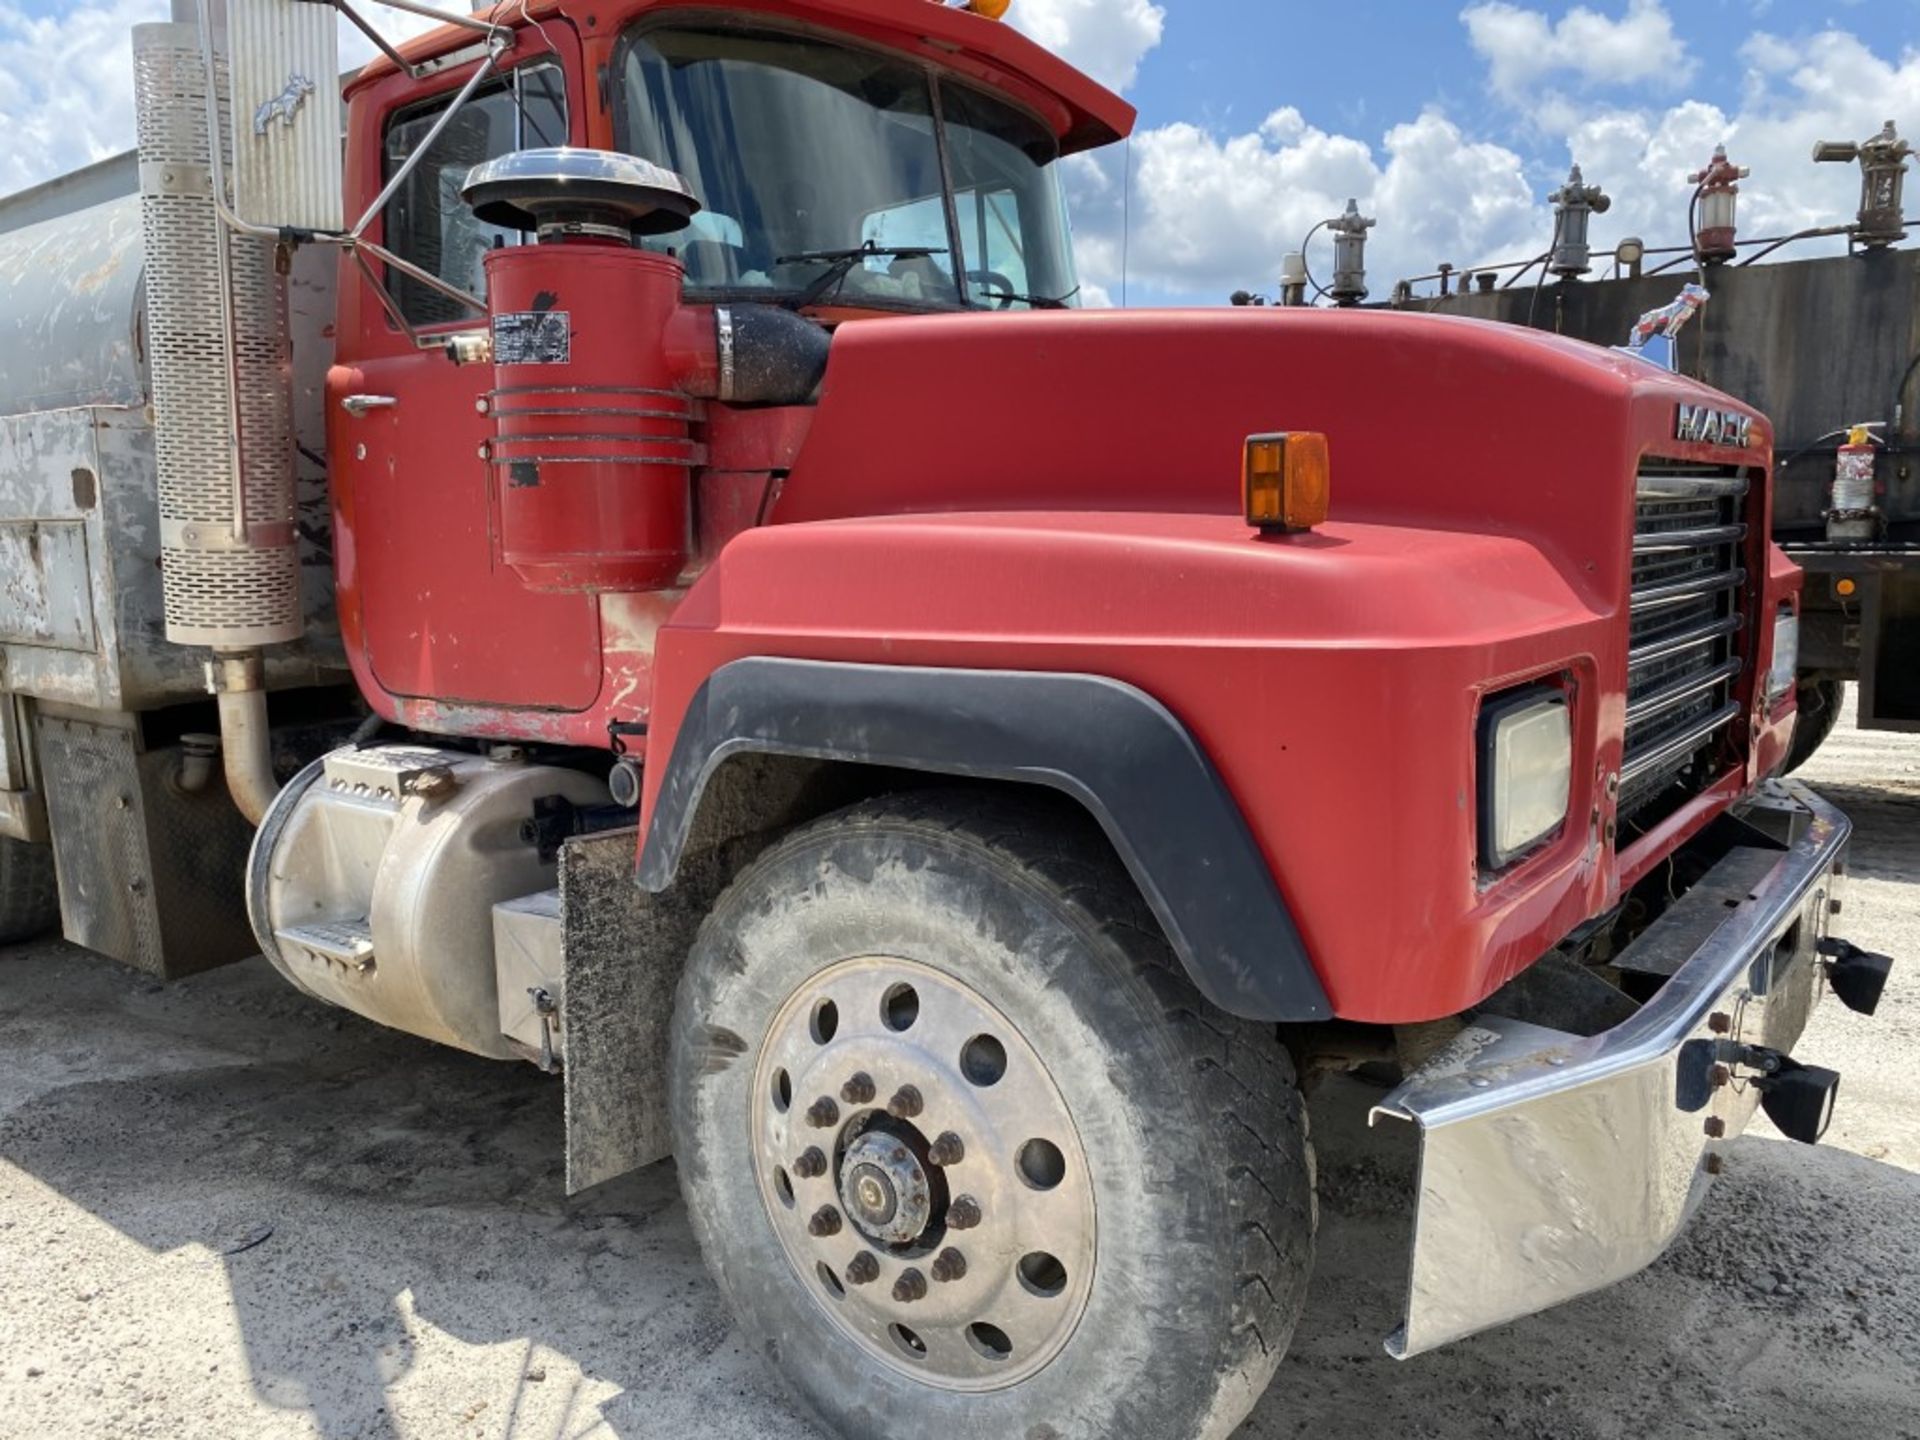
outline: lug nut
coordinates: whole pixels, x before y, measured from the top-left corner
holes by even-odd
[[[859,1071],[847,1080],[841,1091],[841,1098],[850,1105],[865,1105],[871,1103],[876,1094],[875,1084],[870,1075]]]
[[[931,1273],[934,1280],[943,1283],[957,1281],[963,1278],[968,1270],[964,1256],[956,1249],[950,1247],[945,1249],[936,1257],[931,1266]]]
[[[892,1290],[892,1297],[896,1302],[909,1303],[925,1298],[928,1288],[926,1278],[917,1268],[909,1268],[900,1275]]]
[[[804,1179],[815,1178],[824,1174],[827,1167],[826,1156],[816,1147],[810,1147],[794,1161],[792,1168],[795,1175]]]
[[[1730,1016],[1724,1012],[1714,1012],[1709,1018],[1709,1028],[1712,1033],[1724,1035],[1730,1032],[1732,1028],[1732,1021]]]
[[[1724,1159],[1718,1152],[1707,1154],[1704,1161],[1704,1170],[1710,1175],[1720,1175],[1724,1169]]]
[[[1707,1118],[1704,1124],[1704,1131],[1709,1138],[1716,1139],[1724,1138],[1726,1134],[1726,1123],[1721,1117],[1713,1116]]]
[[[813,1103],[806,1112],[806,1120],[813,1128],[828,1128],[838,1123],[839,1115],[839,1108],[831,1097],[822,1096]]]
[[[943,1132],[930,1146],[928,1154],[933,1164],[943,1167],[958,1165],[964,1157],[965,1147],[960,1137],[952,1132]]]
[[[837,1209],[830,1205],[821,1207],[808,1221],[808,1233],[815,1238],[827,1238],[839,1233],[842,1227],[842,1219]]]
[[[949,1227],[956,1230],[967,1230],[978,1226],[983,1218],[982,1210],[977,1200],[967,1194],[956,1198],[950,1203],[945,1221]]]
[[[1724,1087],[1730,1083],[1732,1076],[1730,1068],[1723,1063],[1713,1065],[1710,1071],[1710,1082],[1713,1087],[1718,1088]]]
[[[887,1110],[896,1119],[907,1120],[917,1117],[922,1111],[924,1107],[923,1097],[916,1087],[904,1084],[887,1103]]]
[[[849,1283],[856,1285],[866,1285],[877,1279],[880,1273],[879,1263],[872,1253],[863,1251],[853,1259],[847,1267],[846,1278]]]

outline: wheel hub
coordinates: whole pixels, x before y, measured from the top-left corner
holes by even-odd
[[[843,1207],[858,1228],[877,1243],[889,1246],[910,1246],[927,1230],[932,1214],[932,1195],[928,1175],[906,1140],[876,1129],[861,1135],[848,1149],[842,1164],[840,1191]]]
[[[791,996],[774,1018],[756,1068],[753,1162],[772,1227],[795,1273],[838,1329],[887,1365],[940,1388],[979,1391],[1013,1385],[1051,1362],[1070,1338],[1091,1294],[1096,1252],[1094,1194],[1089,1165],[1064,1099],[1039,1053],[1003,1013],[965,982],[926,965],[892,958],[859,958],[829,966]]]

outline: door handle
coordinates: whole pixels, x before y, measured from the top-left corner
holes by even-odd
[[[356,394],[344,397],[341,403],[344,410],[357,418],[377,409],[388,409],[396,407],[399,403],[397,397],[380,395]]]

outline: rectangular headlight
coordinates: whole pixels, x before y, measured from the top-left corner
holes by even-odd
[[[1799,617],[1791,608],[1783,606],[1776,615],[1773,640],[1772,664],[1767,683],[1767,697],[1770,707],[1794,691],[1796,685],[1800,627]]]
[[[1571,719],[1566,697],[1558,691],[1534,687],[1489,701],[1483,710],[1481,724],[1480,812],[1481,862],[1489,870],[1502,869],[1554,833],[1564,822],[1569,808],[1572,765]]]

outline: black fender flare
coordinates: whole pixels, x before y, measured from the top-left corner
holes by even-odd
[[[729,662],[708,675],[682,717],[639,856],[638,881],[656,894],[671,886],[707,781],[728,758],[743,753],[768,753],[1044,785],[1074,798],[1097,820],[1135,881],[1193,982],[1212,1003],[1237,1016],[1260,1021],[1306,1022],[1332,1018],[1332,1008],[1277,884],[1234,800],[1203,750],[1165,705],[1131,685],[1099,675],[851,664],[756,657]]]

